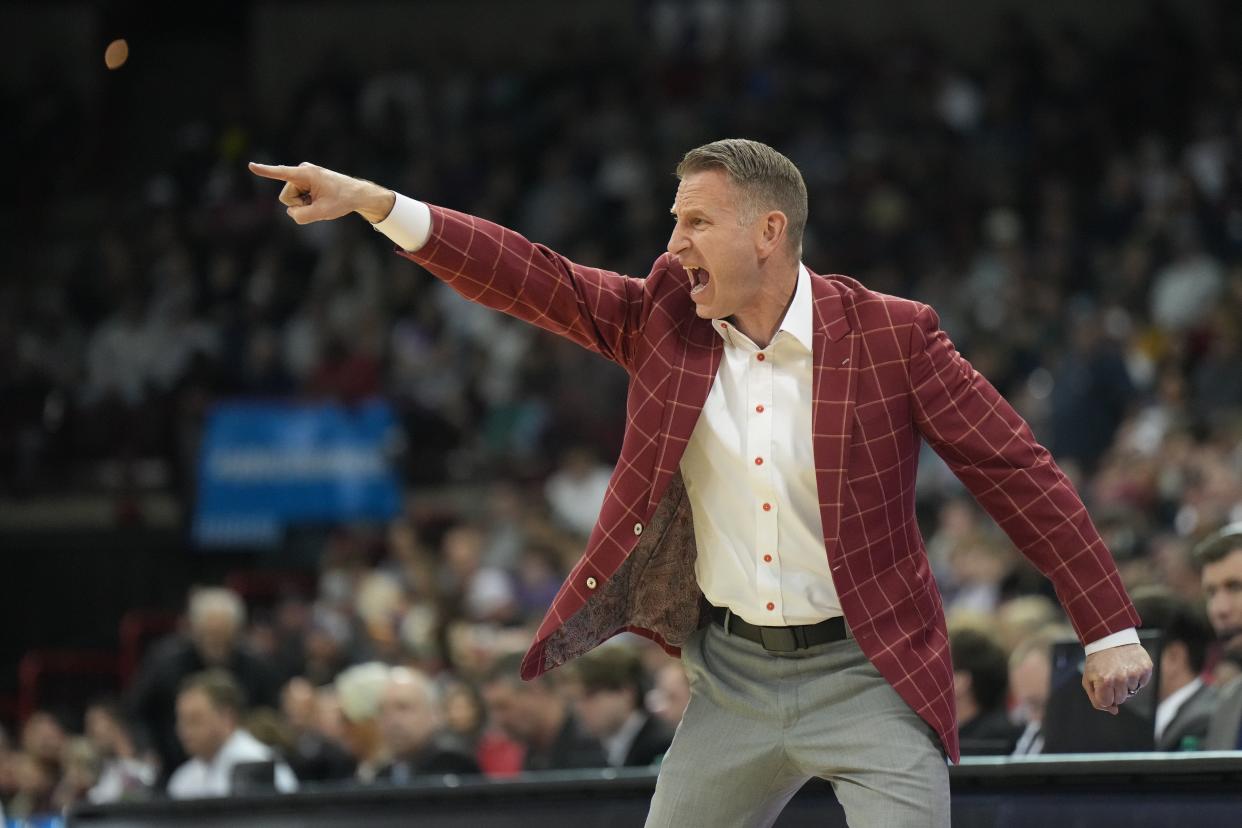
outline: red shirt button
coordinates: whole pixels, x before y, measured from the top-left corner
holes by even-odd
[[[770,511],[771,509],[771,504],[769,503],[763,503],[762,507],[764,511]]]
[[[770,602],[768,603],[767,603],[766,607],[769,611],[774,610],[775,606],[774,603]]]
[[[769,554],[765,554],[763,557],[764,562],[769,563],[772,561],[772,556]]]
[[[758,465],[762,465],[764,460],[760,457],[756,457],[755,460],[755,464]]]
[[[760,354],[757,354],[757,360],[760,361],[764,361],[766,356],[762,353],[758,353]]]
[[[757,413],[763,413],[765,409],[763,405],[761,404],[756,406],[756,409],[755,409]]]

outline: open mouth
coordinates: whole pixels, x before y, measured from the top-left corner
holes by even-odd
[[[706,270],[702,268],[694,266],[687,266],[685,269],[690,280],[691,288],[690,295],[695,295],[701,293],[706,287],[710,280],[710,273]]]

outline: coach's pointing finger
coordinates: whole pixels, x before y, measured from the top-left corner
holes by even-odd
[[[255,162],[249,162],[248,167],[254,174],[271,179],[291,182],[304,177],[305,168],[293,167],[282,165],[268,165]]]
[[[288,208],[288,215],[300,224],[334,219],[351,212],[357,212],[372,223],[382,220],[391,210],[396,197],[394,193],[369,181],[352,177],[308,163],[295,167],[280,165],[268,165],[251,162],[248,166],[253,173],[262,177],[286,182],[279,196],[280,202]]]

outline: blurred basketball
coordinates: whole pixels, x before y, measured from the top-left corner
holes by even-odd
[[[104,57],[105,63],[108,69],[115,70],[124,65],[128,57],[129,51],[128,45],[126,39],[116,39],[107,46]]]

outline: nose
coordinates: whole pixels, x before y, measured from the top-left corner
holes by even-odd
[[[1211,597],[1208,602],[1207,608],[1210,619],[1220,628],[1227,626],[1230,619],[1231,609],[1230,602],[1221,594],[1219,593]]]
[[[689,243],[687,237],[681,230],[680,222],[673,229],[666,247],[669,253],[677,256],[684,252],[687,248]]]

